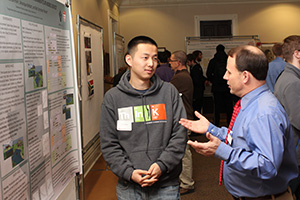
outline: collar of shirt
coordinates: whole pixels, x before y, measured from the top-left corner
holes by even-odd
[[[256,100],[258,95],[269,89],[267,85],[265,84],[255,89],[248,93],[244,96],[241,99],[241,110],[244,110],[252,101]]]

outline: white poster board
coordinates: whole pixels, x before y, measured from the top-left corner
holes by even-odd
[[[74,45],[70,8],[56,1],[45,0],[41,1],[31,0],[22,1],[2,0],[0,10],[0,135],[0,183],[0,199],[56,199],[66,186],[81,169],[81,154],[80,127],[77,96],[78,96],[75,64]]]
[[[119,73],[119,69],[122,67],[125,67],[124,54],[125,56],[125,44],[124,37],[114,32],[114,73],[117,74]]]
[[[260,42],[258,36],[232,36],[234,37],[224,38],[212,38],[202,39],[199,37],[186,37],[185,40],[186,48],[186,52],[187,54],[191,53],[196,50],[200,50],[202,52],[203,58],[202,56],[201,67],[202,65],[204,75],[206,76],[206,71],[210,58],[211,60],[216,52],[216,49],[217,45],[221,44],[225,46],[225,51],[226,53],[231,49],[238,46],[243,45],[248,45],[260,46]]]
[[[77,15],[77,22],[79,29],[79,43],[80,45],[78,50],[79,54],[80,66],[78,71],[80,71],[79,78],[81,85],[81,95],[82,99],[81,103],[82,123],[82,128],[83,148],[85,148],[90,141],[100,132],[100,110],[104,95],[104,78],[103,55],[103,29],[99,26]]]

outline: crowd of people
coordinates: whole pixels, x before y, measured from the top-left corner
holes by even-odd
[[[226,53],[224,45],[218,44],[214,57],[209,61],[205,77],[200,63],[203,55],[200,50],[187,54],[183,50],[158,52],[157,42],[146,36],[136,36],[128,43],[125,61],[129,68],[119,76],[120,80],[105,95],[101,108],[100,133],[101,150],[104,158],[112,171],[119,179],[117,186],[117,197],[122,200],[143,199],[155,199],[174,200],[195,190],[193,175],[191,146],[198,153],[207,156],[215,156],[221,160],[219,184],[223,183],[234,200],[251,200],[270,199],[285,200],[300,199],[300,144],[300,36],[293,35],[284,39],[282,43],[275,44],[272,50],[277,59],[269,63],[264,52],[257,47],[249,45],[239,46],[231,49]],[[207,84],[211,84],[214,102],[214,119],[211,123],[203,114],[203,93]],[[208,141],[203,142],[189,140],[190,133],[205,134]],[[222,109],[226,112],[228,127],[219,127]]]

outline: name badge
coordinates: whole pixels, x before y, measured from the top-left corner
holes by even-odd
[[[132,131],[132,122],[127,120],[118,120],[117,123],[117,130],[120,131]]]

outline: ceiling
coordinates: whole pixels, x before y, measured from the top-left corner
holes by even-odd
[[[300,2],[300,0],[110,0],[116,3],[120,8],[133,7],[147,7],[152,6],[150,7],[163,6],[186,5],[191,5],[212,4],[229,4],[258,3],[283,3],[296,2]]]

